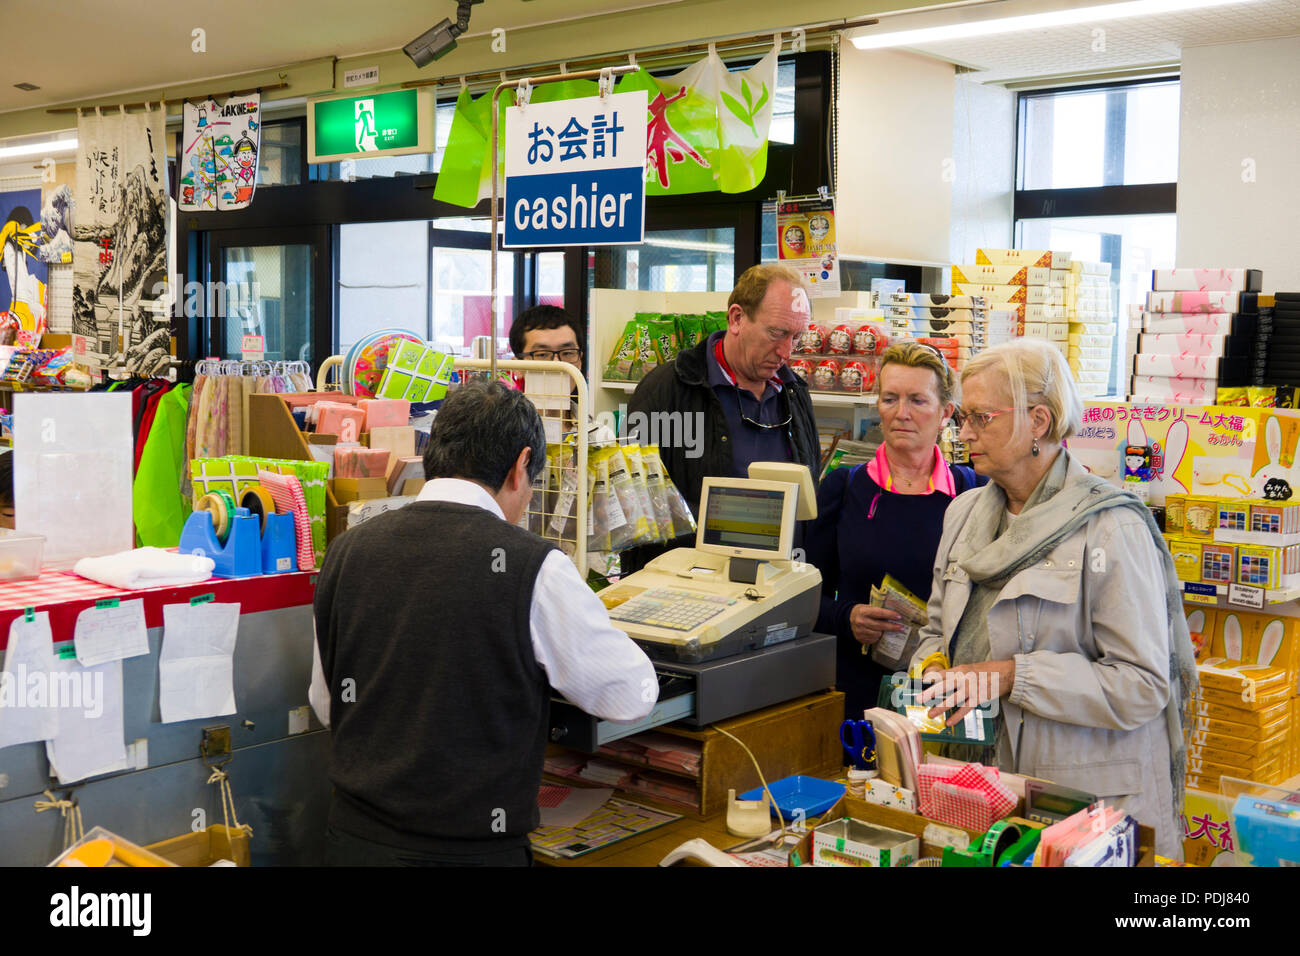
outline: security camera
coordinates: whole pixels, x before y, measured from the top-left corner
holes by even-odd
[[[457,20],[454,24],[448,19],[444,19],[437,25],[403,47],[404,52],[419,69],[431,62],[444,56],[457,47],[456,38],[468,30],[471,6],[484,0],[459,0],[457,7]]]

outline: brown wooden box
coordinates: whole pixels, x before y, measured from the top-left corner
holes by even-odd
[[[219,860],[232,860],[238,866],[247,868],[250,864],[250,846],[248,833],[240,829],[228,829],[223,825],[212,825],[205,830],[184,835],[149,845],[144,848],[181,867],[207,867]]]
[[[721,722],[717,724],[743,742],[756,758],[768,783],[793,775],[832,777],[842,771],[842,752],[838,734],[843,717],[843,693],[829,691],[803,697]],[[633,790],[618,791],[631,801],[662,807],[676,813],[704,818],[725,810],[729,788],[738,794],[761,785],[752,760],[738,744],[713,728],[697,731],[678,724],[655,728],[655,732],[700,741],[702,748],[700,770],[696,780],[701,803],[698,811]],[[691,777],[628,761],[600,752],[596,758],[638,769],[668,773],[688,782]],[[569,786],[575,781],[557,777]]]
[[[249,452],[250,456],[296,460],[313,460],[306,435],[299,430],[289,408],[311,404],[322,397],[317,393],[291,394],[268,394],[249,394]],[[328,542],[347,529],[347,506],[339,502],[332,489],[327,486],[326,521]],[[342,396],[342,400],[349,400],[353,396]]]

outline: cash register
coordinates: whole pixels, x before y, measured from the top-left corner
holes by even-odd
[[[795,523],[816,517],[816,501],[808,468],[788,463],[757,462],[750,465],[748,479],[708,477],[702,483],[695,547],[670,550],[599,595],[609,610],[611,623],[628,634],[654,662],[660,685],[659,702],[647,719],[632,725],[599,721],[558,697],[551,702],[551,741],[591,753],[609,741],[677,720],[696,728],[834,686],[835,677],[835,637],[812,633],[820,605],[821,575],[815,567],[792,558]]]

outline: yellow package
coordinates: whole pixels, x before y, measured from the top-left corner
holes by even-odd
[[[1184,721],[1187,733],[1206,733],[1219,737],[1250,740],[1270,738],[1288,732],[1290,725],[1289,706],[1280,718],[1262,724],[1253,724],[1234,721],[1215,716],[1190,716]]]
[[[1275,589],[1279,587],[1284,556],[1282,548],[1252,545],[1241,545],[1238,550],[1238,583],[1260,588]]]
[[[1165,508],[1165,534],[1173,536],[1179,536],[1183,534],[1185,517],[1185,508],[1187,495],[1179,493],[1171,493],[1166,495]]]
[[[1268,504],[1252,501],[1250,512],[1250,528],[1252,532],[1287,535],[1300,533],[1300,503],[1286,503]]]
[[[1221,406],[1230,406],[1245,407],[1250,404],[1247,388],[1243,387],[1218,387],[1216,391],[1216,399],[1215,404]]]
[[[1237,661],[1280,667],[1293,675],[1300,675],[1300,619],[1225,609],[1217,615],[1210,642],[1210,655]]]
[[[1252,664],[1237,663],[1224,658],[1212,657],[1197,666],[1203,691],[1235,692],[1243,696],[1239,699],[1247,701],[1261,698],[1276,690],[1285,686],[1287,675],[1283,668]]]
[[[1272,694],[1261,703],[1243,701],[1239,692],[1225,692],[1201,689],[1188,703],[1187,714],[1189,718],[1210,718],[1246,724],[1255,727],[1266,727],[1284,714],[1291,698],[1284,687],[1280,693]]]
[[[1240,737],[1193,730],[1187,734],[1188,747],[1197,747],[1200,751],[1240,755],[1240,759],[1253,758],[1266,758],[1286,748],[1290,742],[1285,730],[1265,738]],[[1219,762],[1237,762],[1238,758],[1227,758]],[[1215,760],[1214,756],[1205,758]]]
[[[1237,547],[1233,545],[1208,542],[1201,545],[1202,554],[1201,563],[1202,582],[1207,584],[1230,585],[1235,579]]]
[[[1243,499],[1220,499],[1217,506],[1216,533],[1222,531],[1245,532],[1250,528],[1250,501]]]
[[[1250,407],[1265,407],[1269,408],[1276,407],[1277,401],[1277,390],[1275,386],[1248,386],[1246,390]]]
[[[1184,536],[1202,539],[1212,539],[1218,520],[1218,511],[1220,499],[1208,496],[1189,495],[1185,498],[1184,515]]]
[[[1202,544],[1198,541],[1177,538],[1169,540],[1169,548],[1179,580],[1199,582],[1201,578]]]
[[[650,543],[657,539],[652,534],[650,522],[641,503],[640,493],[634,485],[622,449],[616,446],[609,449],[609,468],[610,488],[615,494],[632,531],[632,544]],[[654,531],[657,535],[657,521]]]

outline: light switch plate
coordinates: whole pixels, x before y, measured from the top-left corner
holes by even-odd
[[[308,704],[289,711],[288,730],[288,735],[295,735],[304,733],[308,730],[310,721],[310,708]]]

